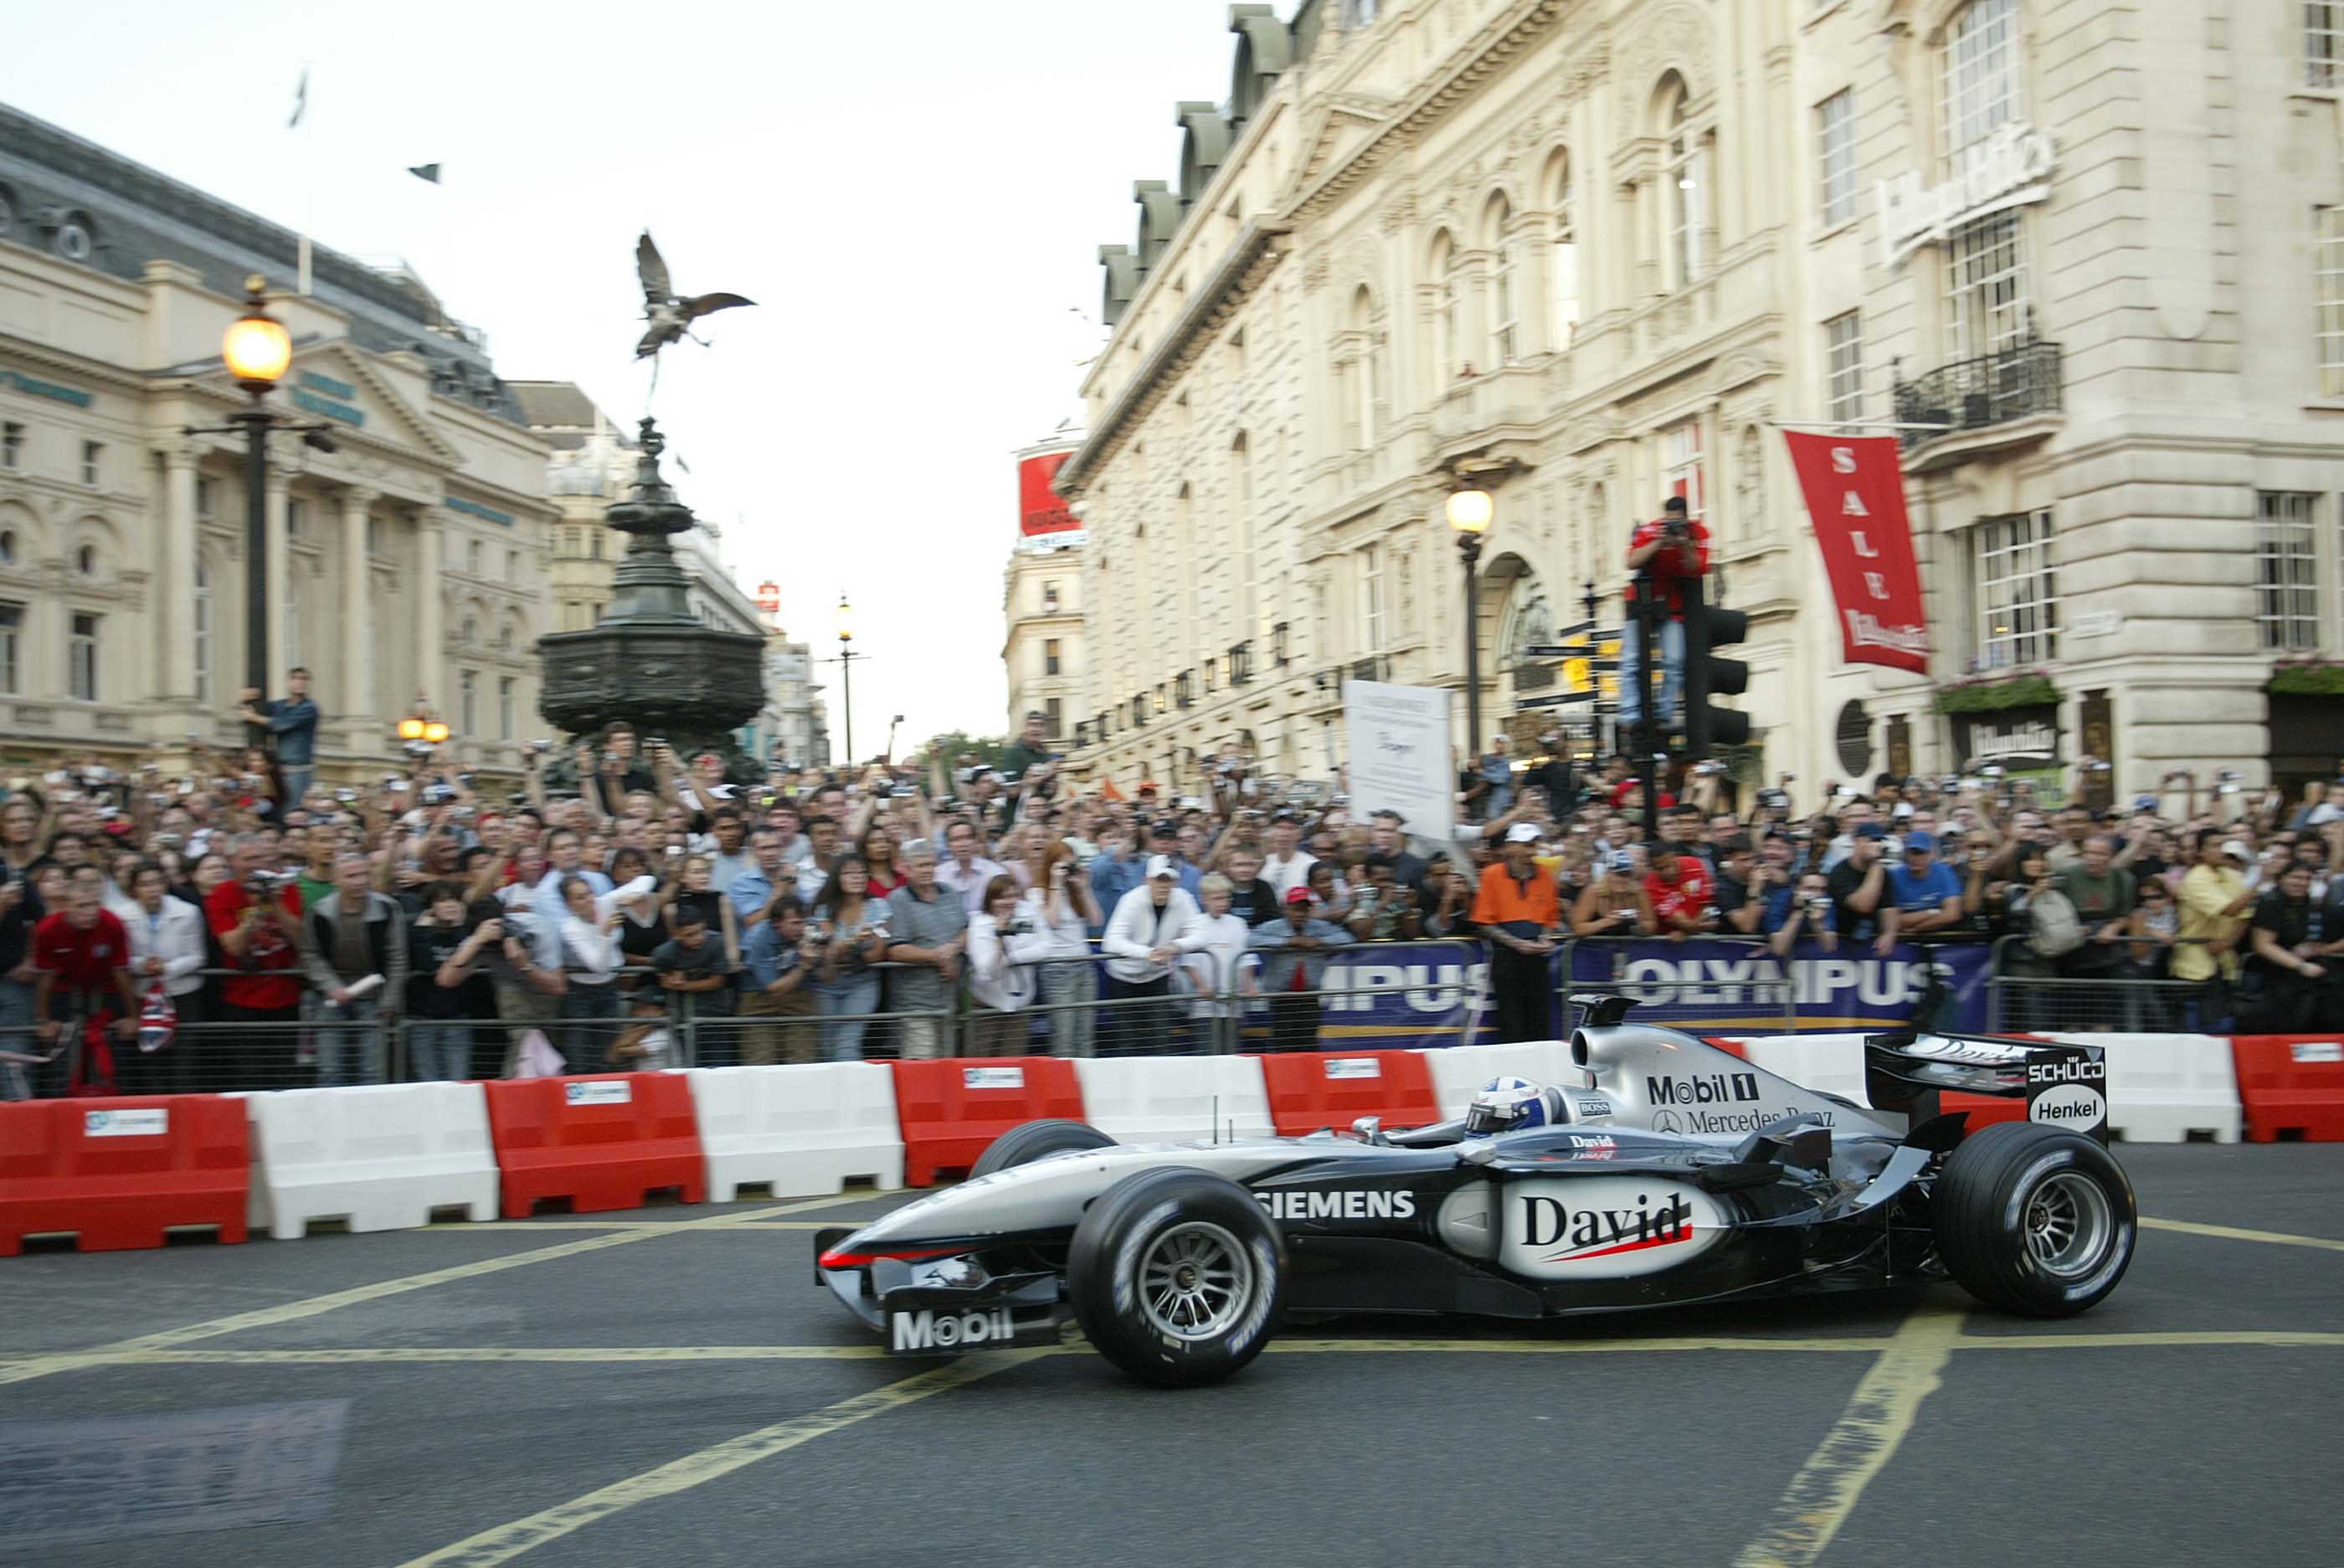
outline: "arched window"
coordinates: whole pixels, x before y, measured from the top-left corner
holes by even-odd
[[[192,614],[193,663],[196,698],[199,706],[208,709],[213,698],[212,670],[214,603],[211,576],[207,564],[199,557],[195,564]]]
[[[2016,37],[2016,0],[1970,0],[1946,25],[1940,66],[1940,113],[1945,171],[1949,178],[1963,176],[1998,128],[2022,116],[2022,96]],[[1956,361],[1993,353],[2027,339],[2033,327],[2021,214],[2008,208],[1964,225],[1948,235],[1944,245],[1946,356]]]
[[[1456,372],[1458,286],[1452,238],[1445,229],[1435,237],[1430,253],[1431,304],[1431,336],[1430,361],[1432,379],[1431,392],[1436,398],[1450,385]]]
[[[0,566],[15,566],[18,560],[18,537],[15,530],[0,530]]]
[[[1672,289],[1684,288],[1702,275],[1709,263],[1705,252],[1708,215],[1708,162],[1702,132],[1691,121],[1691,94],[1682,78],[1671,74],[1662,87],[1668,138],[1665,176],[1670,216],[1671,266],[1669,285]]]
[[[2001,126],[2021,116],[2021,96],[2016,42],[2016,0],[1970,0],[1947,24],[1940,66],[1941,120],[1949,174],[1960,173],[1968,157]]]
[[[477,617],[467,614],[460,622],[459,640],[460,645],[465,647],[474,646],[478,641],[479,630]]]
[[[1520,358],[1521,344],[1518,238],[1514,233],[1510,206],[1502,193],[1491,195],[1483,212],[1483,242],[1491,258],[1490,305],[1490,359],[1493,368],[1510,363]]]
[[[94,545],[85,544],[78,547],[75,552],[74,561],[76,574],[85,578],[94,578],[97,573],[97,551]]]
[[[509,654],[515,651],[516,636],[513,625],[509,622],[500,629],[499,640],[499,652]]]
[[[1377,335],[1375,300],[1367,285],[1357,288],[1350,301],[1348,327],[1353,350],[1347,365],[1348,380],[1346,415],[1354,449],[1365,450],[1375,445],[1380,425],[1379,411],[1384,396],[1381,344]]]
[[[1240,430],[1233,440],[1229,457],[1231,511],[1235,554],[1240,576],[1237,597],[1242,637],[1251,635],[1258,612],[1256,549],[1252,519],[1253,485],[1248,433]]]
[[[1567,152],[1559,149],[1549,161],[1548,195],[1552,212],[1548,251],[1548,276],[1551,346],[1558,349],[1568,346],[1583,314],[1571,162]]]

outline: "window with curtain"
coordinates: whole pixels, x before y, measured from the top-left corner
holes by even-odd
[[[1691,284],[1705,270],[1708,168],[1702,132],[1690,121],[1690,92],[1681,79],[1672,78],[1673,86],[1668,118],[1669,127],[1665,177],[1668,185],[1671,248],[1670,287],[1679,289]]]

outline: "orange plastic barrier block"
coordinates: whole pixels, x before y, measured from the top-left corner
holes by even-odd
[[[1279,1136],[1304,1136],[1326,1128],[1346,1132],[1359,1117],[1375,1116],[1395,1128],[1425,1126],[1443,1119],[1424,1058],[1419,1052],[1400,1050],[1357,1053],[1284,1053],[1260,1056],[1274,1125]]]
[[[995,1138],[1025,1121],[1047,1118],[1084,1119],[1084,1104],[1073,1061],[1045,1057],[901,1060],[893,1063],[898,1118],[904,1151],[904,1182],[911,1187],[931,1186],[943,1171],[965,1171]]]
[[[222,1243],[246,1240],[250,1156],[247,1108],[241,1101],[208,1095],[94,1099],[84,1098],[0,1105],[0,1256],[17,1255],[26,1235],[72,1233],[79,1251],[160,1248],[170,1227],[212,1226]]]
[[[2231,1037],[2238,1091],[2244,1115],[2244,1137],[2250,1141],[2344,1141],[2344,1035]]]
[[[705,1200],[705,1163],[688,1082],[682,1075],[657,1072],[520,1079],[483,1084],[499,1171],[502,1212],[509,1217],[527,1217],[540,1201],[567,1198],[577,1213],[641,1208],[653,1192],[673,1189],[687,1204]]]

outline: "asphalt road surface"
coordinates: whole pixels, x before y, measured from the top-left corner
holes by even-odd
[[[40,1253],[0,1263],[0,1560],[55,1567],[234,1564],[240,1568],[864,1564],[904,1558],[971,1568],[1035,1564],[1370,1565],[1562,1559],[1677,1564],[2336,1563],[2333,1469],[2344,1394],[2344,1146],[2123,1148],[2146,1219],[2133,1270],[2108,1302],[2082,1319],[2049,1324],[1995,1317],[1956,1290],[1589,1320],[1534,1329],[1457,1320],[1301,1326],[1228,1385],[1177,1394],[1133,1386],[1081,1345],[931,1361],[886,1358],[810,1278],[812,1228],[877,1213],[899,1198],[790,1201],[113,1254]]]

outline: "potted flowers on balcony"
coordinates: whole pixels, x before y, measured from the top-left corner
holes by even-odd
[[[1971,713],[2057,704],[2060,695],[2047,673],[2040,670],[1996,670],[1968,677],[1939,686],[1935,696],[1935,705],[1940,713]]]
[[[2344,695],[2344,662],[2310,656],[2280,659],[2276,662],[2265,690],[2275,694],[2305,695]]]

